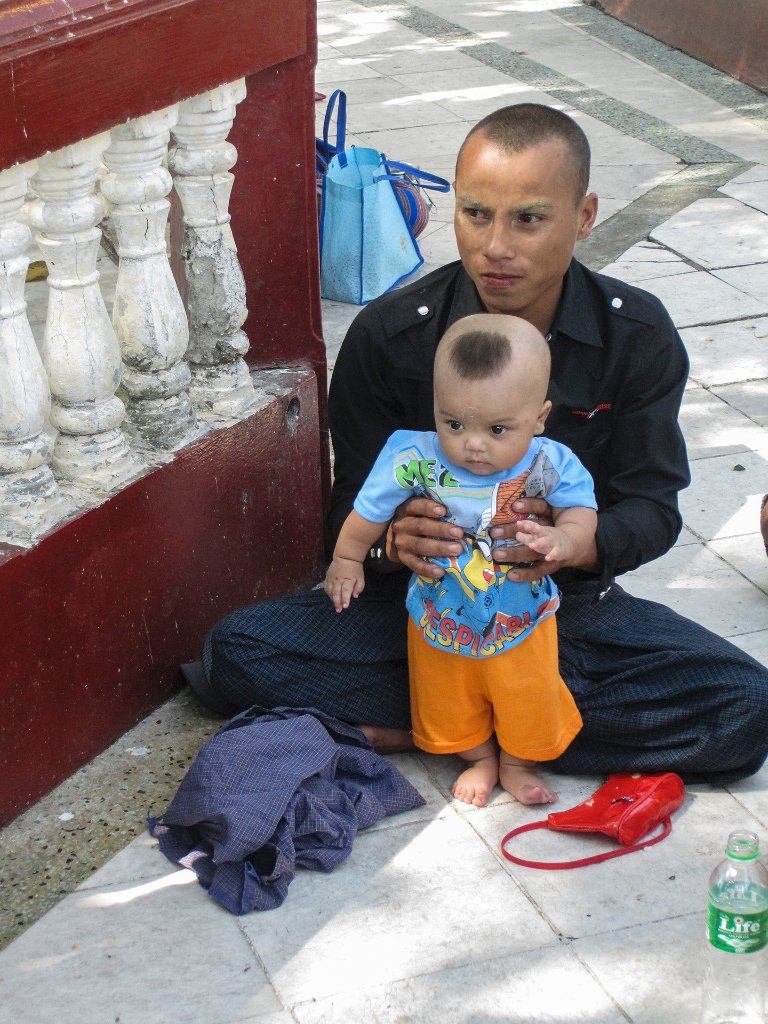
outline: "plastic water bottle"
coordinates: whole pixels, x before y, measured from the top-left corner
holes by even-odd
[[[765,1024],[765,996],[766,950],[768,946],[768,871],[758,859],[759,841],[755,834],[747,831],[735,831],[730,834],[726,849],[727,857],[715,869],[710,878],[707,921],[708,955],[702,1001],[701,1024]]]

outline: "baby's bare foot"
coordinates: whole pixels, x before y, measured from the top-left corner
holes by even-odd
[[[556,801],[556,793],[548,787],[533,768],[531,763],[519,762],[502,757],[499,767],[499,781],[503,788],[512,795],[521,803],[527,805],[547,804]]]
[[[458,777],[452,788],[453,795],[459,800],[478,807],[485,805],[493,789],[499,780],[499,765],[498,758],[495,754],[477,760]]]

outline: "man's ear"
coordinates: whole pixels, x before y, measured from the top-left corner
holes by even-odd
[[[552,403],[550,400],[546,400],[542,405],[536,425],[535,434],[539,435],[543,433],[546,420],[552,408]]]
[[[579,230],[577,236],[578,240],[586,239],[591,234],[596,218],[598,210],[598,198],[596,193],[592,192],[586,195],[580,203],[579,212]]]

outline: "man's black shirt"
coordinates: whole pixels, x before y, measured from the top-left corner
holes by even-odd
[[[662,555],[673,545],[682,527],[676,494],[690,482],[685,446],[677,419],[688,370],[685,348],[666,310],[654,296],[638,288],[590,271],[574,259],[565,277],[563,291],[549,338],[552,360],[550,391],[552,406],[544,434],[571,447],[592,474],[599,508],[597,546],[604,581]],[[386,438],[396,429],[435,430],[432,375],[436,347],[445,330],[462,316],[485,312],[474,285],[459,262],[454,262],[403,288],[378,298],[360,312],[347,333],[333,371],[329,402],[329,416],[335,460],[329,527],[334,540]]]

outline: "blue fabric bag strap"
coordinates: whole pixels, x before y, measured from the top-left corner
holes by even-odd
[[[322,138],[316,138],[316,175],[321,176],[327,172],[328,164],[333,156],[343,151],[346,137],[346,94],[338,88],[330,96],[325,113]],[[336,138],[335,143],[330,142],[329,138],[334,110],[336,114]]]
[[[406,175],[421,188],[426,188],[445,193],[450,191],[451,185],[446,179],[422,170],[406,163],[388,160],[382,153],[382,165],[390,172],[394,170]],[[395,181],[401,180],[400,175],[390,173],[378,176],[376,180],[383,178]]]
[[[340,89],[336,89],[329,98],[325,113],[323,129],[323,141],[328,147],[330,127],[334,111],[338,105],[336,123],[336,139],[333,147],[334,153],[344,149],[346,134],[346,93]]]

